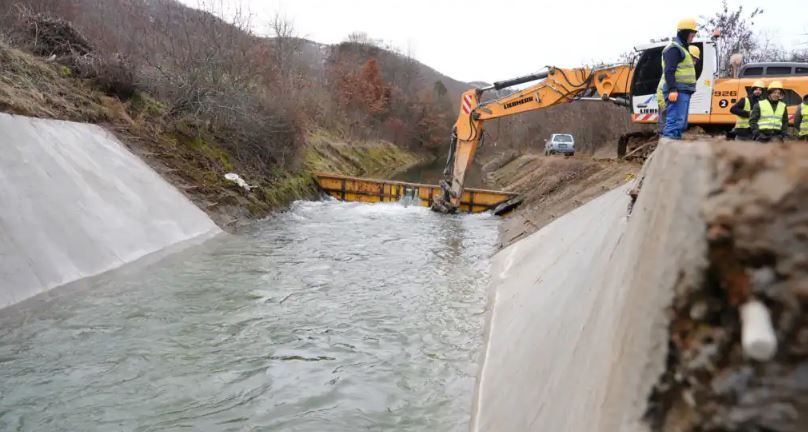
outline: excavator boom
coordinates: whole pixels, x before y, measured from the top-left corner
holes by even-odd
[[[442,195],[433,202],[432,209],[444,213],[453,213],[458,210],[463,192],[465,176],[472,163],[480,143],[484,136],[484,123],[489,120],[518,114],[578,100],[601,100],[627,105],[633,70],[629,64],[597,68],[587,68],[565,69],[550,67],[545,71],[535,74],[496,83],[489,87],[470,90],[462,94],[459,114],[453,130],[445,177],[441,183]],[[538,80],[536,84],[496,100],[485,102],[481,102],[486,91],[498,90]]]

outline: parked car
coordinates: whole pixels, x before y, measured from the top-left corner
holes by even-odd
[[[569,156],[573,156],[575,152],[574,137],[570,134],[552,134],[549,140],[546,140],[545,149],[545,155],[562,154]]]

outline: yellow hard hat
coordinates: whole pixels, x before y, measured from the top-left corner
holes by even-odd
[[[677,30],[689,30],[695,32],[697,31],[697,27],[696,20],[693,18],[685,18],[681,20],[680,20],[677,26]]]
[[[784,88],[782,82],[778,81],[773,81],[769,84],[768,89],[770,91],[776,89],[784,90]]]
[[[699,48],[698,47],[694,45],[689,45],[688,50],[692,57],[699,59],[701,58],[701,52]]]
[[[755,81],[754,81],[751,87],[754,88],[759,88],[763,89],[766,88],[765,82],[761,80],[757,80]]]

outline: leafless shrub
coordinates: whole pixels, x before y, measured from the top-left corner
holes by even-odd
[[[88,55],[93,52],[93,48],[87,39],[69,22],[63,19],[35,12],[30,8],[23,6],[17,6],[18,16],[16,31],[18,38],[26,37],[24,42],[31,52],[40,56],[77,57]]]
[[[30,5],[17,4],[13,5],[14,15],[8,26],[9,38],[17,45],[37,55],[51,59],[69,67],[76,76],[93,80],[103,92],[125,100],[132,96],[136,88],[134,66],[121,54],[107,55],[97,52],[92,45],[79,29],[67,20],[38,12]],[[3,19],[10,19],[7,14]]]
[[[280,99],[271,100],[261,95],[251,95],[245,94],[240,100],[240,105],[230,112],[230,115],[220,116],[221,129],[234,139],[225,143],[236,157],[242,164],[249,164],[265,170],[273,165],[288,166],[295,160],[303,140],[300,119],[296,117],[297,110],[293,107],[288,106]]]
[[[299,108],[292,105],[292,101],[275,90],[288,87],[273,85],[280,83],[290,83],[293,79],[291,66],[296,48],[292,40],[292,26],[279,18],[272,22],[277,35],[285,44],[280,54],[266,41],[251,34],[251,17],[245,12],[237,11],[229,22],[225,22],[212,13],[186,13],[183,6],[166,2],[154,25],[158,28],[153,38],[144,42],[154,48],[145,56],[141,84],[168,105],[168,116],[192,119],[200,128],[200,133],[211,133],[219,137],[221,142],[240,163],[268,169],[277,164],[285,165],[293,159],[302,143]],[[271,60],[280,60],[283,67],[279,72]],[[162,34],[173,34],[178,36],[167,40]],[[283,76],[273,81],[282,71]]]
[[[295,90],[299,88],[296,81],[299,77],[300,65],[298,61],[302,48],[303,40],[299,37],[291,20],[286,17],[276,13],[269,24],[269,30],[274,36],[271,41],[271,48],[269,53],[272,60],[272,76],[275,82],[275,86],[280,94],[286,96],[290,96]]]
[[[135,71],[134,67],[126,57],[120,54],[105,57],[101,57],[92,54],[88,55],[75,57],[73,61],[73,66],[82,78],[92,79],[99,88],[108,95],[116,96],[121,100],[127,100],[132,97],[137,89]]]

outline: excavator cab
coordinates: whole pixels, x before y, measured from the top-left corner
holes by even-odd
[[[642,46],[634,48],[641,53],[636,64],[631,85],[632,120],[639,123],[656,123],[659,116],[659,109],[656,96],[658,83],[663,74],[662,63],[662,51],[670,43],[666,41]],[[715,41],[710,40],[696,40],[693,44],[702,51],[702,60],[696,63],[697,83],[697,90],[691,100],[690,115],[699,114],[710,114],[710,109],[712,89],[717,75],[717,54]]]
[[[562,68],[548,65],[535,73],[468,90],[461,95],[458,115],[451,137],[444,179],[437,185],[407,185],[396,182],[359,179],[323,174],[318,177],[322,189],[341,199],[377,202],[399,199],[415,186],[423,193],[419,202],[441,213],[492,210],[496,213],[507,212],[521,200],[507,192],[465,189],[465,177],[484,138],[484,126],[487,121],[577,101],[606,101],[631,108],[632,122],[656,124],[659,117],[656,89],[662,76],[662,52],[669,42],[663,41],[635,47],[639,55],[637,62],[592,67]],[[701,49],[701,61],[696,64],[697,79],[695,92],[691,97],[688,121],[709,131],[727,132],[735,123],[735,116],[730,113],[730,107],[747,94],[748,88],[760,76],[782,80],[785,84],[789,114],[793,115],[801,95],[808,93],[808,66],[804,63],[780,63],[748,65],[743,71],[752,76],[743,75],[739,78],[719,78],[719,45],[720,35],[717,31],[711,39],[696,39],[693,44]],[[618,145],[618,155],[628,157],[623,139]],[[534,83],[526,88],[521,85]]]
[[[664,45],[643,50],[638,58],[631,86],[631,95],[644,95],[655,94],[659,80],[663,72],[661,62]],[[647,104],[643,104],[638,108],[647,108]]]

